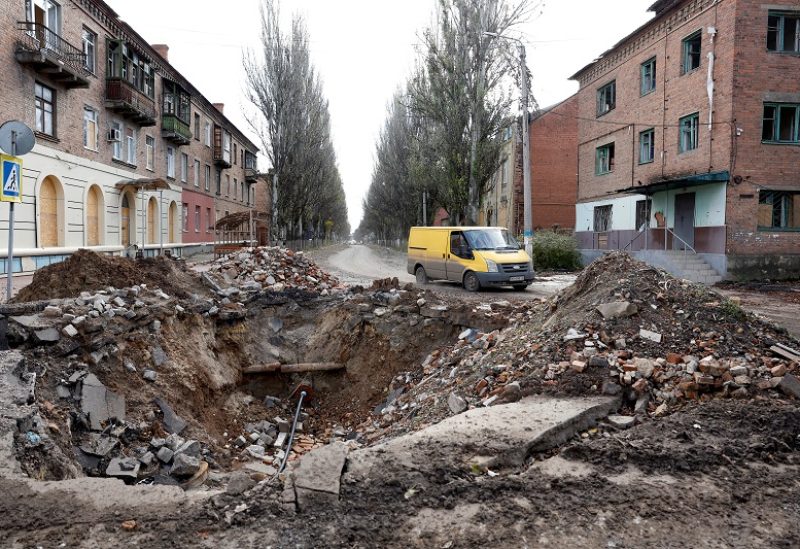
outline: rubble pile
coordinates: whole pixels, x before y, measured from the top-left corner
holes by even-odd
[[[456,345],[431,354],[423,363],[421,372],[399,375],[388,390],[397,396],[391,405],[383,408],[374,423],[380,427],[374,436],[411,430],[471,407],[512,402],[532,393],[550,393],[566,395],[603,394],[621,397],[627,414],[665,414],[683,401],[722,398],[778,397],[784,395],[800,399],[800,345],[782,330],[741,310],[737,304],[702,286],[674,278],[668,273],[636,261],[624,253],[613,253],[592,264],[578,278],[576,283],[536,309],[515,315],[513,326],[501,331],[484,332],[474,329],[463,330]]]
[[[84,292],[95,292],[111,286],[120,287],[129,287],[143,284],[153,287],[158,287],[170,294],[182,298],[188,298],[201,287],[190,273],[186,269],[183,262],[162,256],[137,260],[111,255],[103,255],[84,249],[80,249],[62,262],[53,264],[36,271],[30,284],[19,291],[12,301],[18,303],[52,299],[75,297]]]
[[[320,268],[301,251],[296,252],[289,249],[277,247],[257,247],[226,255],[216,260],[208,272],[223,293],[226,287],[233,285],[233,289],[245,292],[259,292],[263,290],[278,293],[291,289],[302,290],[325,296],[342,288],[338,280]]]

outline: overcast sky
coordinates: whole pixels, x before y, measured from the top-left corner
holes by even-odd
[[[288,18],[293,11],[304,14],[310,34],[312,60],[321,75],[331,111],[333,138],[346,193],[351,226],[355,230],[361,218],[361,201],[369,185],[373,167],[375,141],[384,121],[387,103],[409,74],[421,45],[420,33],[430,22],[436,0],[283,0],[282,15]],[[106,0],[109,5],[142,36],[151,43],[168,43],[170,62],[211,101],[225,103],[225,114],[258,144],[246,121],[241,60],[243,50],[257,46],[259,33],[258,0],[228,0],[224,2],[199,2],[195,0]],[[546,0],[540,14],[519,29],[517,36],[526,41],[534,93],[541,106],[552,105],[577,91],[577,84],[566,79],[651,17],[646,10],[655,0]],[[613,16],[608,12],[613,3]]]

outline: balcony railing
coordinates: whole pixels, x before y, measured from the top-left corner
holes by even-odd
[[[106,78],[106,107],[141,126],[156,126],[156,113],[155,102],[137,89],[127,81],[120,78]]]
[[[162,113],[162,137],[179,145],[185,145],[191,142],[192,135],[189,124],[185,122],[173,114],[168,114]]]
[[[85,66],[86,62],[86,56],[82,51],[65,40],[43,24],[23,21],[18,23],[20,32],[15,55],[18,62],[32,66],[37,72],[48,74],[54,81],[59,81],[66,87],[89,87],[88,79],[89,71]]]

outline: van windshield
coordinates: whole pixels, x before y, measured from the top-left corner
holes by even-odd
[[[492,228],[487,229],[465,230],[464,234],[471,248],[475,250],[519,250],[520,247],[516,239],[506,229]]]

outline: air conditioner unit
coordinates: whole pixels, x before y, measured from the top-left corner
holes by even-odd
[[[121,133],[119,129],[115,128],[110,128],[108,132],[107,139],[108,142],[120,142],[121,140]]]

